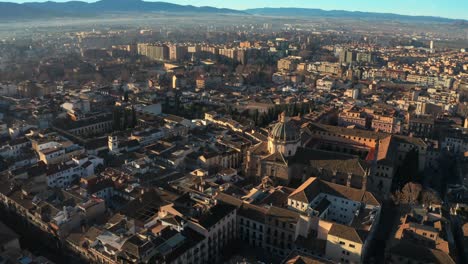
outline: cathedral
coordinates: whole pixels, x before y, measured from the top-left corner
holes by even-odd
[[[247,153],[246,170],[247,176],[260,177],[269,177],[280,183],[290,183],[290,176],[289,159],[295,156],[298,149],[303,146],[302,142],[303,142],[302,134],[299,127],[287,117],[285,113],[282,113],[279,117],[278,122],[271,127],[269,131],[268,140],[259,143],[251,147]]]
[[[424,169],[427,165],[428,147],[422,139],[406,136],[396,135],[380,132],[340,127],[303,121],[301,124],[300,118],[289,118],[283,112],[279,117],[278,121],[270,126],[267,139],[250,147],[246,153],[245,170],[246,175],[259,181],[266,179],[276,184],[287,185],[293,182],[298,183],[306,181],[309,177],[316,177],[329,182],[360,189],[370,191],[377,195],[388,196],[391,190],[393,178],[397,170],[411,150],[416,149],[418,154],[419,170]]]
[[[284,113],[279,115],[278,122],[270,126],[267,140],[259,143],[253,146],[247,151],[246,160],[246,172],[247,176],[254,177],[259,181],[264,178],[268,178],[278,184],[289,184],[294,180],[301,182],[305,181],[310,177],[318,177],[324,180],[351,187],[362,189],[366,189],[367,176],[369,175],[369,167],[367,163],[363,162],[361,158],[362,154],[355,152],[354,155],[337,151],[332,151],[328,148],[324,148],[323,144],[319,145],[317,139],[309,129],[306,124],[301,127],[296,120],[293,120]]]

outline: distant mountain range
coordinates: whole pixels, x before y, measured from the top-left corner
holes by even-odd
[[[466,22],[466,20],[458,20],[438,17],[422,16],[412,16],[384,13],[358,12],[334,10],[332,11],[327,11],[320,9],[292,8],[263,8],[243,10],[244,11],[222,8],[216,8],[207,6],[199,7],[188,5],[181,5],[164,2],[152,2],[140,0],[101,0],[93,3],[89,3],[80,1],[58,2],[34,2],[19,4],[7,2],[0,2],[0,20],[6,20],[47,18],[62,17],[85,16],[95,16],[107,13],[126,12],[152,12],[175,13],[199,13],[222,14],[255,15],[269,16],[296,17],[304,18],[309,17],[344,18],[375,20],[389,20],[441,22]]]
[[[33,18],[41,18],[52,17],[58,15],[53,12],[46,10],[40,10],[24,5],[13,3],[4,2],[0,2],[0,20],[24,19]]]
[[[181,5],[164,2],[148,2],[141,0],[102,0],[97,2],[89,3],[80,1],[58,2],[32,2],[20,4],[5,2],[0,2],[0,20],[4,18],[9,19],[30,19],[50,17],[88,16],[93,16],[105,13],[128,12],[150,12],[183,13],[191,13],[195,12],[200,13],[225,14],[247,14],[243,11],[221,8],[217,8],[205,6],[199,7],[188,5]]]
[[[438,22],[447,22],[449,23],[459,21],[464,21],[466,20],[429,16],[416,16],[402,15],[390,13],[383,13],[365,12],[355,11],[333,10],[328,11],[320,9],[300,8],[259,8],[255,9],[249,9],[244,11],[250,14],[268,16],[297,17],[316,17],[339,18],[351,18],[355,19],[378,20],[391,20],[412,21],[419,22],[417,21]]]

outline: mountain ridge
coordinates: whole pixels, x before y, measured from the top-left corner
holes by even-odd
[[[247,14],[242,11],[224,8],[217,8],[206,6],[199,7],[188,5],[181,5],[164,2],[152,2],[140,0],[101,0],[99,1],[90,3],[81,1],[55,2],[51,1],[43,2],[29,2],[20,4],[8,2],[0,2],[0,21],[2,18],[13,19],[30,19],[50,17],[65,17],[98,15],[103,13],[122,12],[144,12],[191,13],[197,12],[201,13],[222,14]]]
[[[283,7],[275,8],[266,7],[262,8],[247,9],[243,10],[249,14],[258,15],[270,16],[299,17],[316,16],[320,17],[337,18],[341,17],[348,18],[373,19],[390,20],[403,20],[422,21],[445,22],[467,21],[468,20],[441,17],[435,16],[407,15],[392,13],[384,13],[374,12],[358,11],[336,10],[327,10],[315,8],[305,8]]]
[[[432,16],[414,16],[389,13],[336,10],[326,10],[315,8],[292,8],[286,7],[274,8],[268,7],[242,10],[238,10],[205,6],[182,5],[160,1],[154,2],[139,0],[102,0],[90,3],[82,1],[73,0],[66,2],[56,2],[52,1],[42,2],[29,2],[20,4],[9,2],[0,1],[0,19],[27,19],[63,17],[97,16],[104,13],[121,12],[153,12],[176,13],[198,13],[221,14],[253,15],[283,17],[297,17],[301,18],[312,17],[335,18],[345,18],[371,20],[391,20],[421,22],[464,23],[468,22],[468,20],[462,19],[456,19]]]

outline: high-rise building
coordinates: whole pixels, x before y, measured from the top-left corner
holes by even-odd
[[[351,63],[356,61],[357,57],[357,56],[356,52],[346,50],[342,50],[344,51],[341,51],[339,59],[340,63]]]
[[[145,56],[153,60],[161,60],[161,61],[170,59],[169,58],[169,49],[166,45],[150,44],[145,43],[141,43],[137,45],[138,54],[144,56]]]
[[[219,55],[222,57],[230,59],[237,60],[237,49],[231,48],[222,48],[224,49],[219,49]]]
[[[277,50],[283,50],[283,51],[288,49],[289,47],[289,41],[287,39],[281,38],[276,38],[275,42]]]
[[[374,58],[374,55],[370,52],[358,52],[356,56],[356,61],[358,62],[362,62],[369,63],[373,62]]]
[[[189,46],[188,49],[188,53],[197,54],[201,52],[201,48],[200,45],[196,45],[192,46]]]
[[[40,97],[53,93],[57,90],[57,86],[47,82],[41,83],[30,81],[25,81],[18,84],[18,94],[23,97],[27,97],[29,98],[36,97]]]
[[[204,57],[213,58],[218,55],[219,55],[219,48],[214,46],[206,45],[205,45],[201,47],[201,52]]]
[[[299,62],[301,61],[301,57],[297,57],[292,56],[285,58],[284,58],[278,61],[277,66],[279,71],[284,71],[288,72],[295,71]]]
[[[266,30],[271,30],[272,28],[272,24],[268,23],[264,23],[263,25],[263,29]]]
[[[188,49],[186,46],[172,45],[169,48],[169,59],[173,61],[178,61],[182,60],[186,57],[188,53]]]
[[[248,41],[242,41],[244,42],[240,42],[239,45],[240,48],[248,48],[252,47],[252,42]]]
[[[238,50],[237,55],[237,61],[242,64],[245,64],[247,62],[248,52],[250,50],[246,49],[240,49],[242,50]]]
[[[356,53],[352,51],[347,51],[346,58],[346,63],[351,63],[355,61],[356,61]]]

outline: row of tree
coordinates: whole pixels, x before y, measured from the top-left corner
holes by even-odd
[[[185,104],[180,102],[178,94],[173,98],[167,97],[162,103],[162,112],[166,114],[171,114],[184,117],[190,119],[200,119],[204,118],[204,113],[211,111],[218,111],[218,107],[202,103],[189,103]]]
[[[397,169],[393,181],[393,187],[392,185],[394,191],[402,189],[406,184],[410,182],[422,184],[423,182],[423,176],[419,169],[419,151],[416,149],[411,149],[407,154],[404,159],[402,164]]]
[[[135,128],[137,125],[137,117],[136,112],[133,106],[130,110],[129,108],[115,107],[113,111],[113,130],[116,131],[123,131],[130,128]]]
[[[247,110],[240,112],[235,108],[231,106],[226,106],[226,113],[230,115],[233,119],[240,122],[244,121],[244,122],[248,121],[252,122],[257,126],[264,127],[278,120],[278,116],[283,112],[286,112],[287,116],[294,116],[303,115],[309,113],[314,110],[314,105],[311,103],[296,103],[292,104],[288,104],[276,105],[270,108],[265,112],[261,112],[257,109],[253,110]]]

